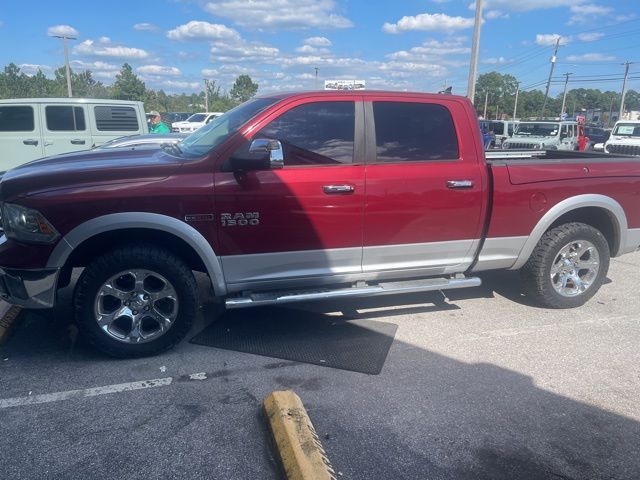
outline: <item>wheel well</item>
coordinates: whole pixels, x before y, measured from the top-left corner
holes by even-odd
[[[65,273],[64,277],[70,277],[71,270],[75,267],[84,267],[94,258],[98,255],[115,248],[131,244],[147,243],[162,247],[181,258],[190,269],[207,273],[205,265],[197,253],[187,242],[172,234],[159,230],[140,228],[134,229],[122,229],[101,233],[87,239],[75,248],[67,260],[63,269]]]
[[[604,208],[596,207],[583,207],[571,211],[564,214],[554,221],[549,228],[549,230],[563,224],[573,222],[580,222],[592,226],[601,232],[607,241],[612,256],[614,256],[618,250],[620,243],[620,228],[616,219],[613,214]]]

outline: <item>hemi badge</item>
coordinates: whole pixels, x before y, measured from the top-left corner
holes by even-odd
[[[185,221],[188,222],[195,222],[210,221],[214,221],[214,215],[212,214],[191,214],[185,216]]]

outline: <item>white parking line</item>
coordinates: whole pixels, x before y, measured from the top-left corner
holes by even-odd
[[[114,393],[166,386],[170,385],[174,381],[172,377],[163,378],[118,384],[117,384],[78,390],[74,390],[29,396],[0,399],[0,408],[5,408],[53,402],[66,400],[74,398],[90,397]]]

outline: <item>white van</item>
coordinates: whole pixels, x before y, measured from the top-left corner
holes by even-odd
[[[0,173],[32,160],[47,156],[92,148],[110,140],[126,135],[149,133],[143,103],[130,101],[70,98],[0,99]]]

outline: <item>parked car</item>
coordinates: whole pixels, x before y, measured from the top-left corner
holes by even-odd
[[[179,149],[94,150],[46,158],[7,172],[0,183],[4,236],[0,237],[0,295],[8,302],[32,308],[50,308],[56,303],[56,290],[69,284],[73,267],[84,267],[74,289],[75,320],[86,339],[104,352],[122,357],[154,354],[173,346],[188,333],[199,307],[193,269],[208,274],[213,291],[228,309],[314,300],[476,287],[482,283],[477,272],[502,269],[519,270],[529,299],[549,308],[572,308],[586,303],[605,281],[610,259],[640,248],[640,209],[636,194],[640,185],[640,159],[583,152],[493,150],[485,154],[472,103],[464,97],[401,92],[319,91],[256,97],[219,117],[181,142]]]
[[[494,140],[488,148],[502,148],[502,143],[513,135],[514,129],[518,122],[517,121],[497,120],[480,120],[481,128],[485,129],[489,132],[493,133]]]
[[[616,123],[611,134],[604,147],[606,152],[610,153],[630,155],[640,156],[640,121],[621,120]]]
[[[149,133],[142,102],[111,100],[67,98],[29,98],[0,100],[0,171],[4,171],[32,160],[47,156],[88,149],[123,135]]]
[[[188,136],[188,134],[174,133],[168,134],[154,134],[134,135],[121,137],[107,142],[96,148],[102,149],[106,149],[127,147],[131,148],[138,147],[158,147],[162,144],[174,144],[178,143]]]
[[[522,121],[515,126],[513,136],[503,142],[502,147],[505,149],[539,149],[572,150],[578,150],[580,142],[579,138],[584,128],[575,121],[548,121]]]
[[[214,119],[222,115],[222,112],[210,112],[208,113],[197,113],[192,115],[185,121],[172,124],[171,130],[175,132],[186,133],[190,133],[195,131],[201,127],[205,125]]]
[[[593,126],[585,126],[585,134],[589,139],[590,147],[591,145],[592,149],[595,144],[604,143],[608,140],[611,132],[601,127]]]

